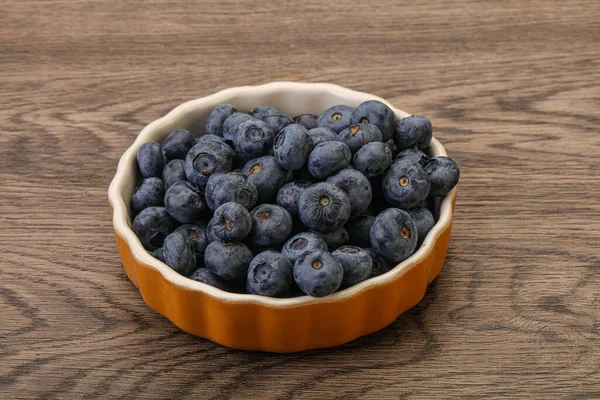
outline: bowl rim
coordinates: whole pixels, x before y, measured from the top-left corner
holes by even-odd
[[[121,157],[114,177],[109,187],[108,197],[113,213],[112,217],[114,230],[129,246],[132,256],[139,262],[159,272],[163,278],[172,284],[185,290],[202,292],[225,303],[237,303],[252,304],[280,308],[294,308],[313,304],[338,302],[351,297],[363,291],[372,290],[385,283],[399,278],[429,255],[434,250],[435,244],[441,235],[452,222],[452,207],[456,194],[456,187],[441,200],[438,220],[420,247],[415,253],[386,273],[366,280],[350,287],[321,298],[315,298],[308,295],[290,298],[274,298],[257,295],[226,292],[204,283],[195,281],[179,274],[146,251],[130,226],[128,212],[122,190],[128,179],[132,179],[133,172],[127,167],[135,156],[140,145],[148,141],[146,137],[163,126],[171,123],[190,111],[207,105],[224,103],[229,96],[236,95],[256,96],[285,91],[316,92],[324,92],[341,97],[368,100],[379,100],[388,105],[400,119],[412,115],[396,108],[384,99],[374,95],[349,89],[338,85],[326,83],[272,82],[263,85],[234,87],[225,89],[208,96],[187,101],[172,109],[169,113],[145,126]],[[434,136],[429,147],[438,156],[448,155],[441,143]]]

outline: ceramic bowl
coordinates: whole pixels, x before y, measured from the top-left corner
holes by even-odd
[[[133,191],[140,178],[136,164],[136,152],[142,144],[149,141],[162,141],[173,129],[186,128],[196,136],[203,135],[206,119],[216,104],[233,103],[238,110],[247,112],[255,106],[264,105],[276,107],[293,116],[305,113],[319,114],[328,107],[338,104],[344,104],[355,107],[365,100],[376,99],[387,103],[400,118],[410,115],[376,96],[351,90],[332,84],[277,82],[264,85],[230,88],[209,96],[186,102],[144,128],[133,143],[121,157],[116,174],[109,188],[109,197],[117,245],[127,276],[139,290],[143,299],[152,309],[166,317],[182,330],[232,348],[276,352],[292,352],[339,345],[381,329],[393,322],[401,313],[416,305],[423,297],[429,284],[439,273],[443,265],[449,242],[456,189],[436,201],[434,212],[436,223],[417,252],[387,273],[322,298],[313,298],[308,296],[280,299],[244,294],[229,293],[184,277],[150,255],[144,248],[132,230],[130,199]],[[428,150],[430,156],[447,155],[443,147],[434,137]]]

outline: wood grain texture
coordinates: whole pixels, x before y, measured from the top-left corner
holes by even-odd
[[[0,20],[0,398],[78,398],[115,397],[245,399],[343,398],[348,399],[483,397],[514,398],[600,398],[600,45],[600,3],[596,1],[431,1],[417,5],[393,0],[374,3],[345,1],[267,2],[222,0],[183,3],[114,1],[3,1]],[[234,351],[186,334],[149,309],[123,273],[112,232],[106,192],[120,156],[143,126],[182,102],[231,86],[262,83],[275,80],[328,81],[379,95],[410,112],[430,116],[435,133],[462,169],[454,226],[446,266],[421,303],[385,329],[338,348],[287,355],[275,355]]]

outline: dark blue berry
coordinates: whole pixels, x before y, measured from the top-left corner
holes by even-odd
[[[312,183],[308,181],[302,180],[291,182],[285,184],[278,190],[276,200],[277,204],[283,207],[293,216],[298,216],[298,202],[299,198],[303,191],[312,185]]]
[[[423,116],[418,115],[414,115],[402,119],[397,122],[394,138],[395,143],[399,150],[402,150],[415,147],[416,146],[420,149],[424,149],[428,147],[432,138],[432,125],[429,119]]]
[[[421,165],[421,166],[425,166],[429,161],[429,157],[422,151],[417,149],[409,148],[410,149],[405,149],[399,152],[395,157],[394,162],[401,161],[407,161],[413,163],[417,163]]]
[[[132,208],[136,211],[140,211],[148,207],[155,206],[162,206],[163,204],[164,192],[163,183],[161,179],[154,177],[142,179],[135,189],[131,199]]]
[[[328,247],[329,251],[333,251],[349,242],[349,235],[345,228],[343,226],[337,230],[333,232],[329,233],[321,233],[319,234],[325,241]]]
[[[162,179],[164,187],[164,190],[166,190],[176,182],[188,180],[185,173],[185,160],[175,159],[166,164],[163,170],[162,175]]]
[[[370,236],[371,240],[371,245],[375,252],[388,261],[393,264],[398,264],[410,256],[414,251],[417,245],[418,235],[416,225],[408,213],[402,210],[395,208],[390,208],[383,211],[377,216],[375,221],[371,228]]]
[[[171,132],[166,138],[161,145],[161,149],[167,162],[174,159],[185,159],[188,152],[195,144],[195,139],[191,133],[184,129],[178,129]]]
[[[435,197],[439,197],[444,196],[454,188],[459,181],[460,173],[458,165],[451,158],[440,156],[439,157],[435,157],[429,160],[425,167],[425,170],[429,176],[431,183],[431,189],[429,195]]]
[[[335,185],[346,193],[350,202],[351,208],[351,215],[358,215],[364,213],[367,209],[372,200],[372,189],[369,180],[358,170],[346,168],[327,178],[326,182]]]
[[[152,177],[161,177],[162,171],[166,162],[159,143],[155,142],[146,142],[139,149],[136,156],[139,168],[143,177],[145,178]]]
[[[296,124],[292,124],[285,127],[277,136],[274,143],[274,154],[277,161],[284,169],[295,171],[301,169],[307,161],[309,155],[313,148],[312,140],[306,128],[301,125]]]
[[[292,230],[292,219],[290,214],[287,210],[280,206],[271,204],[261,204],[253,209],[250,214],[252,218],[252,243],[257,245],[264,246],[280,245],[288,239]]]
[[[352,124],[363,123],[369,123],[378,127],[382,135],[382,141],[385,142],[393,136],[396,126],[397,118],[395,114],[387,105],[380,101],[376,100],[370,100],[362,103],[352,112]]]
[[[417,245],[420,246],[423,242],[429,232],[435,224],[434,218],[432,214],[428,209],[424,208],[414,208],[407,211],[415,223],[417,230],[418,236]]]
[[[179,181],[172,185],[165,194],[164,200],[166,209],[173,218],[182,223],[192,223],[199,220],[206,208],[202,192],[199,187],[190,182],[184,181]]]
[[[317,120],[318,116],[310,114],[304,114],[294,117],[294,123],[302,125],[308,129],[309,130],[313,129],[313,128],[317,127]]]
[[[237,109],[233,105],[229,104],[221,104],[213,109],[208,118],[206,124],[206,134],[209,135],[223,136],[223,125],[226,119],[233,114],[237,112]]]
[[[353,167],[357,170],[363,173],[366,177],[371,178],[383,174],[390,166],[392,162],[392,155],[389,146],[381,142],[374,142],[364,145],[354,156],[352,162]]]
[[[248,267],[253,257],[251,252],[246,245],[240,243],[213,241],[207,247],[204,254],[204,260],[206,267],[212,272],[224,279],[228,280],[246,278]]]
[[[227,145],[217,141],[205,141],[197,144],[189,151],[185,159],[185,171],[187,179],[191,182],[196,184],[202,188],[206,186],[208,180],[213,174],[221,172],[227,172],[232,169],[234,153],[233,149]]]
[[[176,220],[172,218],[164,207],[148,207],[140,212],[133,221],[132,228],[144,247],[149,250],[154,250],[162,246],[166,236],[172,232],[177,228],[178,224]]]
[[[314,249],[302,254],[294,264],[293,273],[295,282],[303,292],[313,297],[322,297],[330,294],[334,292],[340,287],[343,277],[343,268],[340,262],[328,252],[322,250]]]
[[[335,132],[338,133],[350,126],[352,117],[352,108],[348,106],[342,105],[337,105],[327,109],[318,117],[317,122],[317,127],[324,127],[330,129]]]
[[[354,154],[362,147],[368,143],[375,142],[382,142],[382,135],[379,129],[375,125],[366,123],[361,123],[359,124],[354,124],[349,127],[338,134],[337,140],[347,145],[353,154]]]
[[[373,224],[375,220],[375,217],[371,215],[361,215],[350,220],[345,226],[346,229],[349,235],[349,243],[356,246],[366,248],[371,246],[370,241],[370,231]]]
[[[225,120],[222,129],[223,138],[229,146],[233,148],[234,144],[234,139],[236,130],[239,125],[244,122],[253,118],[249,114],[243,113],[237,113],[233,114]]]
[[[270,201],[285,182],[288,171],[284,170],[277,162],[273,156],[264,156],[262,157],[256,158],[247,162],[242,169],[242,173],[246,175],[249,181],[254,184],[258,192],[258,203],[264,203]]]
[[[343,143],[335,141],[328,141],[317,144],[308,157],[308,169],[311,175],[319,179],[325,179],[330,175],[348,166],[351,161],[351,150]]]
[[[342,286],[347,287],[351,286],[367,279],[371,274],[371,270],[373,262],[368,252],[356,246],[342,246],[333,252],[332,254],[341,264],[343,268],[343,275]]]
[[[161,261],[164,262],[164,258],[162,250],[162,247],[160,247],[151,252],[152,256]]]
[[[323,127],[317,127],[309,130],[308,133],[310,136],[314,146],[322,142],[331,141],[337,141],[337,134],[330,129]]]
[[[299,215],[302,222],[312,230],[321,233],[329,233],[338,229],[344,225],[350,217],[351,209],[350,202],[346,193],[333,184],[322,182],[311,186],[300,196],[298,203]]]
[[[274,129],[276,133],[280,132],[284,128],[289,125],[294,123],[293,119],[288,115],[275,108],[264,106],[259,106],[250,111],[250,115],[255,118],[264,121]]]
[[[180,274],[186,276],[188,276],[196,267],[196,253],[187,235],[181,232],[173,232],[166,237],[162,248],[164,263]]]
[[[290,261],[279,252],[271,251],[265,251],[254,257],[249,267],[247,277],[247,289],[249,293],[272,297],[287,297],[290,295],[293,283],[293,266]]]
[[[293,236],[286,242],[282,248],[282,254],[288,258],[293,264],[304,253],[310,250],[319,249],[317,250],[329,251],[327,244],[321,235],[313,232],[302,232]]]
[[[255,118],[246,121],[239,124],[235,132],[234,139],[234,147],[236,151],[236,157],[244,163],[250,160],[267,154],[272,147],[276,132],[273,128],[264,121]]]
[[[176,232],[180,232],[186,235],[190,241],[196,253],[196,258],[197,262],[203,263],[203,255],[206,248],[209,242],[207,234],[207,229],[202,222],[195,224],[186,224],[182,225],[175,230]]]
[[[222,204],[233,201],[240,204],[249,210],[257,204],[258,193],[256,187],[250,182],[244,174],[237,172],[232,172],[225,174],[216,174],[211,177],[207,184],[205,194],[207,203],[210,209],[214,210]]]
[[[365,248],[364,250],[368,253],[372,260],[370,277],[374,277],[382,275],[392,270],[395,266],[380,256],[371,248]]]
[[[415,207],[429,195],[430,191],[430,178],[420,164],[413,163],[403,160],[393,163],[384,176],[382,183],[382,190],[386,200],[392,205],[406,210]]]
[[[213,273],[206,268],[197,268],[188,278],[203,283],[225,291],[229,291],[230,290],[229,286],[227,282],[217,275]]]
[[[249,235],[252,227],[252,219],[248,210],[238,203],[232,202],[221,204],[215,211],[212,220],[211,228],[215,235],[223,241],[241,241]]]

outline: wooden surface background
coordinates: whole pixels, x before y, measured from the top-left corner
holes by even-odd
[[[484,397],[513,398],[600,398],[600,3],[596,1],[429,1],[419,5],[390,0],[369,3],[345,1],[269,2],[221,0],[185,3],[128,1],[4,1],[0,7],[0,398],[47,398],[116,397],[244,399],[340,398],[353,399]],[[420,304],[381,331],[335,349],[280,355],[234,351],[184,333],[148,308],[123,272],[112,232],[106,192],[120,156],[144,126],[180,103],[231,86],[263,83],[276,80],[325,81],[380,95],[401,108],[431,117],[435,134],[462,169],[453,233],[445,267]]]

